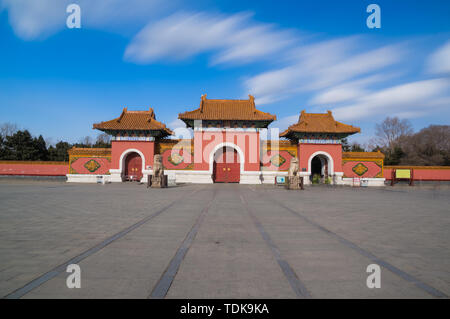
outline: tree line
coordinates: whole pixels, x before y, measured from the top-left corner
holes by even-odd
[[[342,140],[343,151],[348,152],[381,151],[385,156],[384,165],[450,166],[450,125],[431,125],[417,132],[413,131],[411,123],[407,120],[394,117],[387,117],[384,121],[375,125],[375,137],[365,145],[354,142],[350,145],[346,139]],[[68,150],[73,147],[96,148],[111,148],[110,136],[104,133],[98,135],[95,141],[89,136],[80,139],[78,143],[72,144],[64,141],[60,141],[54,145],[45,141],[42,135],[34,138],[28,130],[19,130],[15,124],[5,123],[0,126],[0,160],[58,161],[68,161]]]
[[[98,135],[94,142],[91,137],[87,136],[83,138],[77,143],[72,144],[65,141],[60,141],[53,145],[45,141],[42,135],[35,137],[27,130],[19,130],[15,124],[5,123],[0,126],[0,160],[52,161],[68,161],[68,150],[73,147],[96,148],[107,148],[111,147],[110,136],[104,133]]]
[[[431,125],[416,132],[413,131],[411,123],[405,119],[402,120],[397,117],[387,117],[384,121],[375,125],[375,137],[370,140],[365,146],[357,143],[348,144],[348,142],[343,143],[343,150],[348,152],[377,151],[381,151],[385,156],[384,165],[407,165],[430,166],[450,166],[450,125]]]

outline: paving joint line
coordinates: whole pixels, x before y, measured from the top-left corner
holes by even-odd
[[[248,205],[248,203],[245,199],[241,193],[240,197],[242,202],[244,206],[251,218],[255,226],[258,230],[266,244],[271,249],[272,253],[293,290],[298,297],[306,298],[310,298],[312,297],[310,293],[303,282],[301,281],[296,273],[286,260],[282,257],[278,247],[275,244],[260,222],[252,212]]]
[[[363,248],[341,236],[313,221],[301,214],[287,206],[283,204],[278,200],[269,195],[275,203],[276,203],[280,206],[306,222],[310,224],[334,238],[346,246],[353,249],[373,262],[381,266],[382,266],[401,278],[413,284],[420,289],[426,292],[434,297],[443,298],[448,298],[448,296],[443,292],[429,285],[417,278],[411,275],[382,259],[381,259],[369,251]],[[254,191],[254,192],[260,197],[263,196]]]
[[[60,273],[65,272],[68,265],[72,264],[76,264],[104,248],[116,240],[121,238],[165,211],[181,200],[183,198],[188,196],[186,195],[161,208],[157,211],[132,225],[109,237],[98,244],[86,250],[80,254],[72,258],[49,271],[41,275],[30,281],[22,287],[17,289],[3,297],[3,299],[16,299],[20,298],[43,284],[59,275]],[[202,188],[192,191],[190,195],[194,194],[202,189]]]
[[[197,234],[199,229],[203,222],[215,198],[217,193],[217,189],[215,189],[213,195],[211,199],[206,206],[201,212],[199,216],[194,224],[177,250],[174,256],[169,263],[166,269],[148,297],[149,298],[161,299],[165,297],[172,284],[184,258],[191,246]]]

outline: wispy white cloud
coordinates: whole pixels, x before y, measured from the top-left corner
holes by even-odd
[[[176,119],[172,121],[168,124],[168,127],[171,129],[181,128],[185,128],[186,126],[186,125],[183,121],[179,119]]]
[[[39,1],[27,0],[0,0],[0,8],[8,11],[9,21],[16,35],[23,39],[28,40],[47,35],[53,33],[54,31],[63,27],[66,17],[65,10],[70,1],[44,0]]]
[[[358,37],[351,37],[335,40],[326,41],[303,46],[290,53],[291,61],[289,65],[283,68],[262,73],[246,80],[244,84],[247,90],[253,93],[257,98],[258,103],[263,104],[276,101],[298,92],[316,91],[341,84],[345,81],[372,74],[398,62],[401,58],[403,49],[400,45],[387,46],[363,52],[358,48]],[[359,94],[356,89],[348,86],[333,94],[336,98],[338,93],[341,98],[348,99],[352,95]]]
[[[427,65],[428,72],[436,74],[446,74],[444,73],[450,74],[450,41],[447,41],[444,45],[439,48],[428,58]]]
[[[355,80],[342,83],[327,89],[318,91],[309,102],[313,105],[333,105],[353,100],[355,99],[371,93],[370,86],[374,84],[381,83],[393,78],[398,77],[399,73],[397,72],[385,72],[368,76]]]
[[[296,114],[288,116],[283,117],[273,122],[271,125],[272,128],[279,128],[280,132],[280,133],[286,129],[291,125],[298,122],[300,111],[299,109],[299,114]]]
[[[141,24],[148,22],[149,19],[166,10],[168,6],[164,0],[79,0],[75,1],[71,0],[0,0],[0,8],[8,11],[9,21],[16,35],[25,40],[31,40],[43,38],[55,33],[66,27],[66,21],[68,14],[66,11],[67,6],[72,3],[80,4],[82,23],[82,27],[121,31],[126,24]],[[172,5],[175,1],[169,1]]]
[[[148,24],[135,36],[127,48],[125,54],[127,60],[140,63],[148,63],[159,60],[182,60],[206,52],[213,53],[211,64],[228,63],[242,63],[249,62],[266,57],[290,45],[294,38],[290,31],[281,31],[272,25],[252,22],[249,14],[239,14],[231,15],[213,14],[204,12],[194,13],[179,12],[157,22]]]
[[[371,94],[366,95],[358,99],[354,100],[352,104],[333,109],[336,118],[343,120],[351,120],[365,118],[381,114],[396,114],[403,117],[414,117],[420,114],[434,112],[437,108],[446,106],[449,102],[450,82],[448,79],[432,79],[407,83],[380,90]]]

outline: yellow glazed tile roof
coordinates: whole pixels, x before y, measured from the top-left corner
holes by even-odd
[[[162,123],[156,120],[156,118],[153,109],[151,108],[147,111],[128,111],[127,108],[124,108],[121,116],[115,119],[108,121],[95,124],[93,126],[94,129],[105,130],[146,130],[144,131],[153,130],[159,130],[171,135],[172,131],[169,129]]]
[[[207,99],[205,94],[201,97],[200,107],[197,109],[179,114],[178,118],[184,120],[229,120],[252,121],[271,121],[276,120],[276,116],[274,115],[257,110],[254,101],[254,97],[250,95],[248,100],[213,99]]]
[[[298,123],[292,125],[286,130],[279,135],[282,137],[286,136],[293,132],[308,133],[346,133],[351,134],[360,132],[360,128],[350,125],[344,124],[335,120],[333,116],[331,110],[326,113],[307,113],[303,110],[300,115]]]

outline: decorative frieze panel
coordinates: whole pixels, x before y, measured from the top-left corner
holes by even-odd
[[[72,148],[69,152],[69,174],[83,174],[100,175],[104,175],[109,174],[109,170],[111,167],[111,149],[97,148]]]
[[[148,136],[112,136],[111,139],[113,141],[154,141],[155,139],[154,137]]]
[[[308,144],[341,144],[341,140],[339,139],[313,139],[307,138],[309,139],[299,139],[298,141],[299,143]]]
[[[344,178],[360,177],[363,178],[383,178],[383,159],[346,159],[344,158],[342,162],[343,169],[344,173]]]

